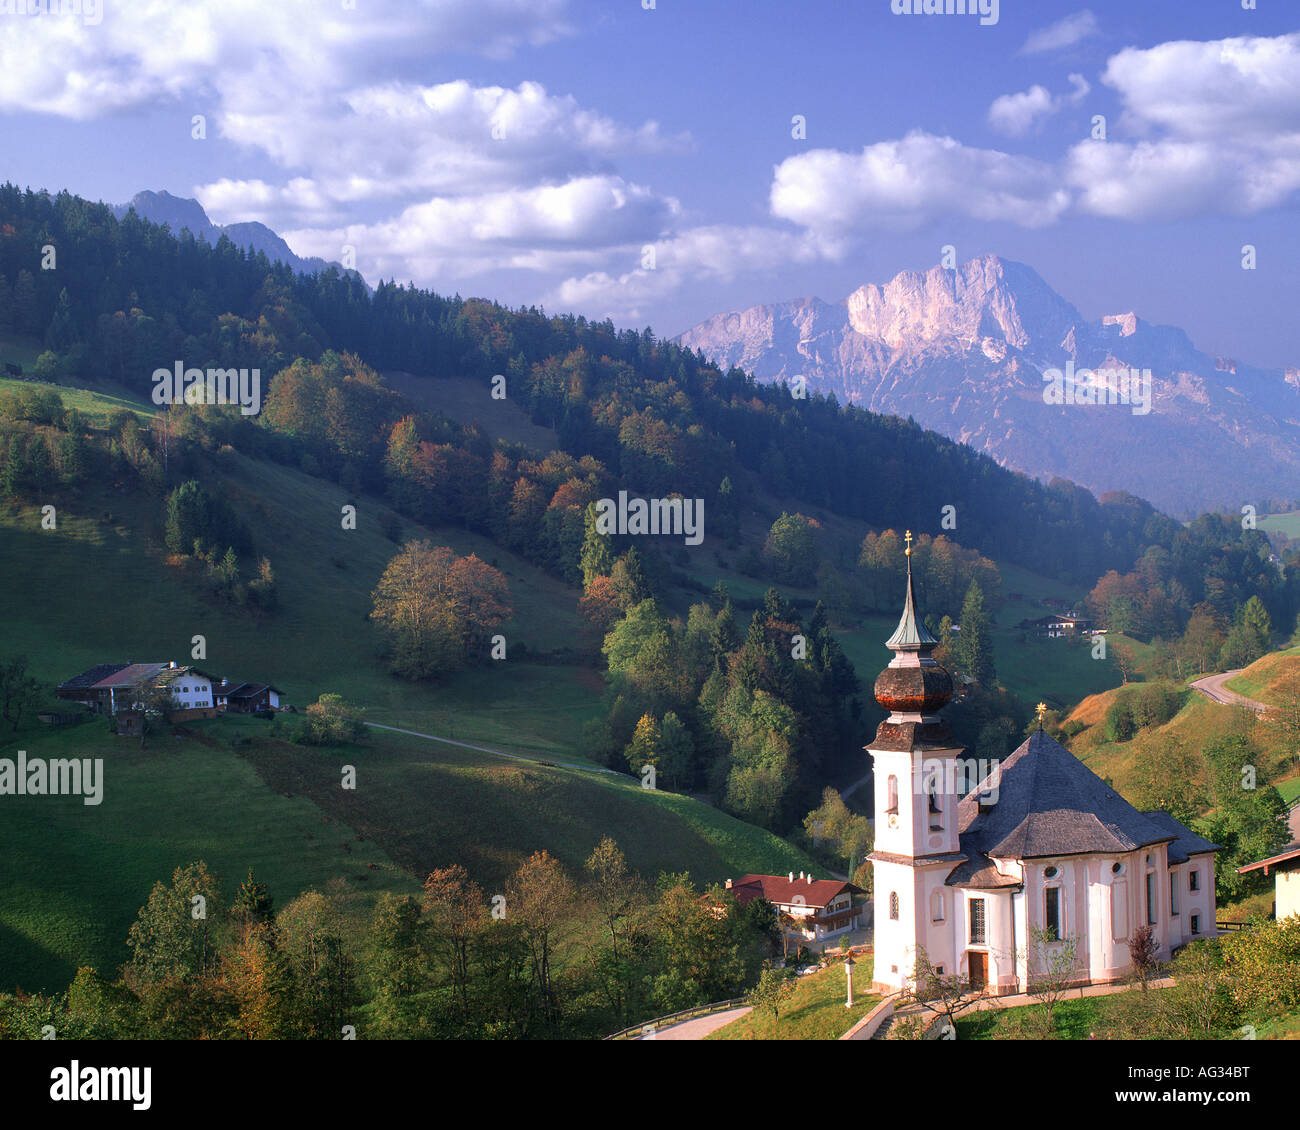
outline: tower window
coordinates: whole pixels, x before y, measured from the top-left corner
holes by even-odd
[[[944,919],[944,901],[943,892],[937,890],[932,893],[931,900],[931,905],[932,921],[941,923]]]
[[[1189,890],[1194,892],[1199,890],[1199,870],[1193,870],[1189,872]]]
[[[928,786],[929,798],[928,804],[929,812],[929,828],[933,831],[939,831],[943,829],[942,814],[936,790],[938,786],[932,777]]]
[[[898,778],[894,775],[889,775],[887,782],[887,807],[886,812],[892,814],[898,814]]]
[[[890,892],[889,913],[890,919],[895,921],[899,919],[899,900],[897,892]]]

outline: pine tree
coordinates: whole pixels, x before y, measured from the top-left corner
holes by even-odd
[[[613,569],[614,564],[609,535],[599,531],[597,506],[594,502],[587,505],[584,518],[584,541],[581,549],[580,562],[584,590],[589,587],[593,579],[598,576],[609,576]]]
[[[960,629],[956,650],[958,663],[965,673],[986,686],[994,682],[996,675],[991,644],[989,619],[984,607],[983,593],[976,581],[972,581],[963,602]]]

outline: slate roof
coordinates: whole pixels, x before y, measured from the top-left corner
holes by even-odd
[[[118,668],[94,684],[97,689],[130,688],[157,675],[168,667],[168,663],[137,663]]]
[[[60,684],[57,689],[64,690],[87,689],[127,667],[125,663],[110,663],[96,665],[84,672]]]
[[[969,858],[950,873],[945,880],[945,885],[976,889],[1020,889],[1023,885],[1020,879],[999,872],[994,863],[988,856],[980,854]]]
[[[1191,855],[1220,851],[1222,848],[1189,829],[1167,812],[1160,810],[1153,810],[1143,813],[1147,818],[1177,837],[1167,848],[1169,863],[1185,863]]]
[[[1002,763],[996,803],[980,808],[977,798],[979,786],[960,802],[958,827],[961,850],[970,857],[1041,858],[1087,853],[1126,853],[1151,844],[1179,841],[1195,835],[1171,818],[1159,822],[1138,811],[1044,731],[1036,731]]]

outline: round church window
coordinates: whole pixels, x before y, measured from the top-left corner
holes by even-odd
[[[1054,866],[1050,866],[1045,869],[1044,874],[1045,878],[1052,879],[1058,875],[1058,868]]]
[[[1123,869],[1123,864],[1120,862],[1115,862],[1112,866],[1112,873],[1118,874],[1122,873]]]

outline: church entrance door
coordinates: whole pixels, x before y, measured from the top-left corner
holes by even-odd
[[[988,956],[986,952],[968,951],[968,958],[969,980],[972,989],[982,989],[986,987],[988,974]]]

